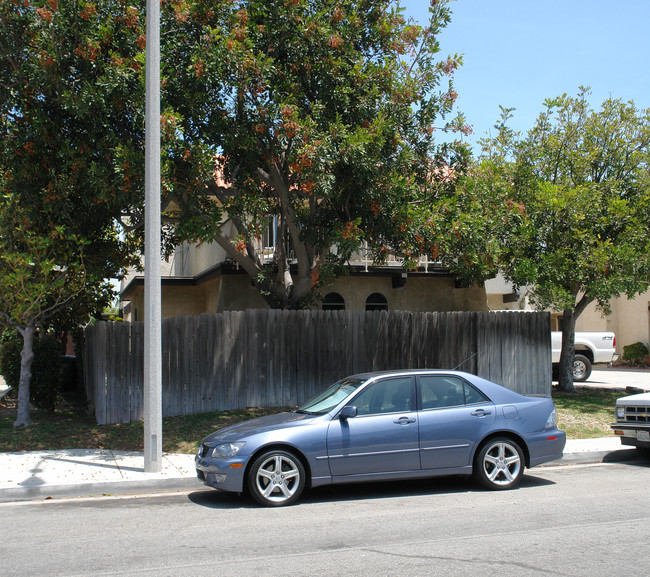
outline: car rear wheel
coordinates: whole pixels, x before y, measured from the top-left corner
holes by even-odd
[[[478,482],[490,490],[499,490],[512,489],[519,485],[524,472],[525,462],[523,452],[516,442],[506,437],[499,437],[490,440],[481,447],[476,456],[474,466],[474,475]]]
[[[592,368],[591,363],[588,358],[583,355],[575,354],[573,362],[573,380],[577,382],[582,382],[586,381],[589,377],[591,373]]]
[[[257,502],[265,506],[283,506],[292,504],[301,496],[305,483],[305,471],[300,459],[288,451],[272,450],[261,455],[254,461],[248,473],[247,482],[250,493]]]

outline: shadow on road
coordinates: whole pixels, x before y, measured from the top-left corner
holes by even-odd
[[[306,490],[297,504],[357,501],[372,500],[379,500],[389,498],[395,498],[468,493],[479,492],[490,493],[477,485],[471,477],[457,476],[401,481],[349,484],[321,487]],[[228,493],[214,490],[190,492],[188,498],[193,504],[214,509],[260,508],[246,493],[240,496],[234,493]],[[518,490],[556,484],[549,480],[526,474],[523,479]]]
[[[642,454],[635,448],[630,448],[628,449],[622,449],[608,453],[603,457],[602,462],[607,463],[629,462],[631,464],[648,464],[650,461],[644,458]]]
[[[602,460],[603,463],[624,463],[635,466],[648,468],[650,465],[650,456],[635,448],[631,448],[611,452],[605,455]]]

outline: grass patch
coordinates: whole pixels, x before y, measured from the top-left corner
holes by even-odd
[[[70,449],[105,449],[142,452],[144,441],[143,422],[109,425],[100,425],[80,407],[70,406],[52,413],[33,409],[30,414],[34,423],[31,427],[16,431],[12,427],[17,414],[13,407],[0,406],[0,452],[7,452]],[[255,408],[242,410],[214,412],[194,415],[163,418],[163,452],[192,454],[197,451],[201,440],[210,433],[220,428],[257,417],[282,411],[281,408]]]
[[[619,391],[607,391],[582,388],[573,393],[566,393],[553,390],[552,394],[558,416],[558,427],[566,433],[568,439],[594,438],[614,436],[613,432],[610,426],[615,420],[614,413],[616,399],[625,395]]]
[[[10,404],[0,404],[0,452],[70,449],[106,449],[143,452],[143,422],[99,426],[82,407],[69,404],[53,413],[37,410],[30,412],[35,425],[23,430],[15,431],[12,426],[16,416],[16,409]],[[574,393],[552,392],[558,414],[559,428],[565,431],[570,439],[613,436],[610,426],[614,419],[613,413],[616,399],[621,396],[622,392],[580,389]],[[163,452],[192,454],[197,451],[201,439],[217,429],[246,420],[280,411],[280,408],[255,408],[243,410],[210,412],[194,415],[170,417],[163,419]]]

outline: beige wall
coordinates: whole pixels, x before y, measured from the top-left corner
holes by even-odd
[[[526,310],[535,310],[525,305],[526,301],[519,300],[517,301],[504,303],[503,299],[504,295],[502,294],[488,294],[487,299],[489,310],[496,311],[507,310],[511,311]]]
[[[612,314],[605,317],[593,304],[578,318],[576,325],[576,331],[612,331],[616,332],[617,350],[619,354],[623,354],[623,347],[639,341],[647,345],[650,340],[650,291],[631,299],[624,297],[615,298],[610,301]]]
[[[198,315],[205,312],[205,293],[201,290],[197,290],[198,287],[162,287],[162,308],[161,313],[163,318],[190,315]],[[129,314],[124,316],[126,321],[144,321],[144,287],[140,286],[134,290],[130,300],[130,310]]]
[[[612,330],[614,330],[617,336],[617,350],[622,354],[624,346],[640,341],[647,345],[650,343],[650,290],[632,299],[628,299],[625,297],[617,298],[612,301]]]
[[[613,322],[611,316],[603,316],[602,312],[597,311],[593,303],[580,315],[576,321],[576,331],[613,331]]]
[[[631,299],[624,297],[615,298],[610,301],[612,315],[604,316],[592,303],[576,321],[576,331],[613,331],[616,335],[616,351],[622,356],[624,346],[640,341],[647,345],[650,341],[650,291]]]
[[[222,280],[221,289],[217,295],[216,308],[208,312],[215,312],[234,311],[259,308],[267,308],[266,303],[252,283],[251,279],[248,275],[242,274],[240,275],[223,275]]]
[[[443,311],[461,310],[466,311],[480,311],[487,310],[487,298],[484,288],[456,289],[453,278],[437,277],[413,277],[407,278],[404,287],[393,288],[391,277],[355,275],[337,278],[330,286],[323,287],[319,290],[323,296],[331,292],[339,293],[344,298],[346,310],[365,310],[367,298],[374,293],[380,293],[386,298],[389,310],[406,310],[414,312]]]
[[[478,287],[466,289],[455,288],[453,279],[442,277],[408,278],[404,287],[394,288],[389,277],[362,276],[339,277],[331,286],[322,288],[322,295],[335,291],[344,298],[347,310],[365,310],[367,297],[374,293],[381,293],[386,297],[389,310],[406,310],[416,312],[441,311],[487,311],[487,297],[484,289]],[[247,275],[223,275],[197,286],[162,286],[162,318],[257,308],[263,308],[267,306]],[[141,285],[133,291],[130,299],[132,312],[125,320],[143,320],[144,289]]]
[[[380,293],[387,298],[388,310],[406,310],[416,312],[461,310],[466,311],[480,311],[487,310],[487,298],[484,288],[455,289],[454,279],[441,277],[407,278],[405,286],[393,289],[391,277],[355,275],[336,279],[333,284],[320,289],[322,295],[332,292],[339,293],[345,300],[346,310],[365,310],[367,298],[374,293]],[[220,312],[228,310],[244,310],[248,308],[266,308],[266,304],[246,275],[225,275],[218,298],[218,305],[216,309],[211,309],[207,312]],[[313,308],[321,308],[319,303]]]
[[[225,260],[225,252],[217,243],[191,244],[184,243],[174,251],[174,275],[193,277],[217,265]]]

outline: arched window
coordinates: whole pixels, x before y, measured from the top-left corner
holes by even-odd
[[[334,292],[330,292],[323,298],[322,305],[322,310],[345,310],[345,302],[343,298],[340,294]]]
[[[366,311],[375,311],[388,310],[388,305],[386,297],[380,293],[373,293],[366,299]]]

